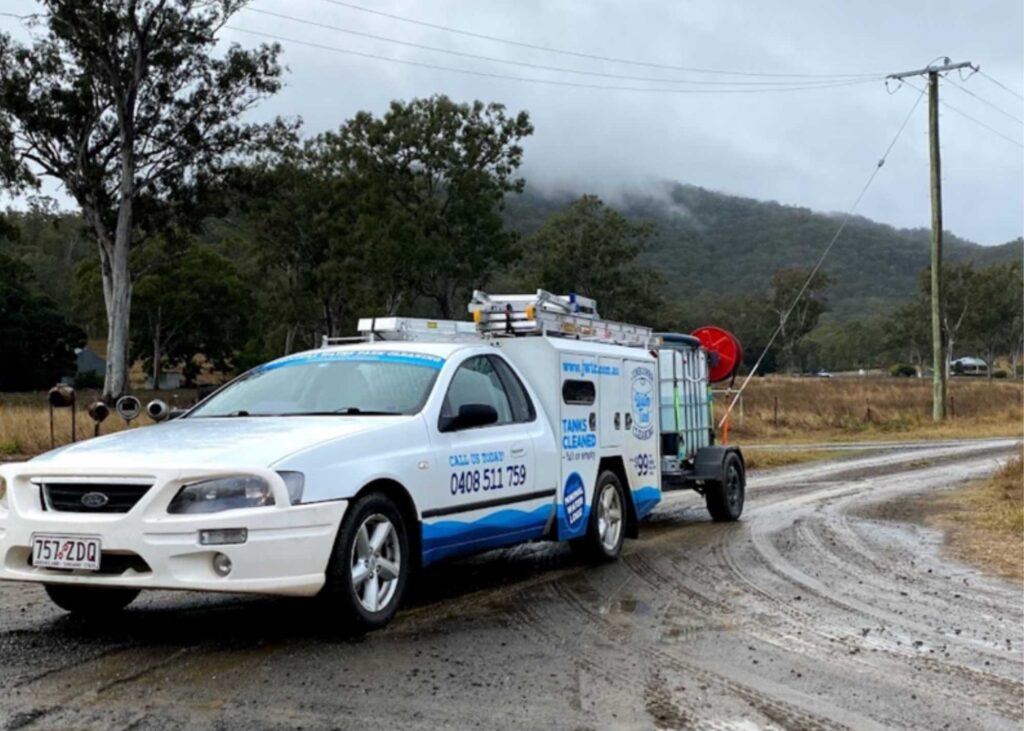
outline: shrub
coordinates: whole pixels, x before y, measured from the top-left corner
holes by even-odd
[[[894,377],[913,377],[917,375],[917,370],[913,365],[907,364],[895,364],[890,369],[890,375]]]
[[[79,390],[84,389],[101,389],[104,384],[104,377],[100,373],[93,371],[86,371],[76,375],[74,379],[74,388]]]
[[[1000,369],[993,372],[992,376],[996,379],[1006,379],[1009,375],[1008,371]]]

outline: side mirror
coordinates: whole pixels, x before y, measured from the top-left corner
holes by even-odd
[[[492,405],[473,403],[461,405],[457,416],[443,417],[439,426],[440,432],[451,432],[493,424],[498,421],[498,412]]]

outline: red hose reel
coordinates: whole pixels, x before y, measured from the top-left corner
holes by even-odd
[[[742,361],[742,346],[739,340],[731,333],[721,328],[714,326],[703,326],[693,331],[692,336],[698,339],[703,347],[708,353],[709,381],[715,383],[730,379],[736,374]]]

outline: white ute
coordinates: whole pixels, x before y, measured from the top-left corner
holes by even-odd
[[[713,446],[706,353],[689,335],[655,335],[647,328],[600,320],[593,299],[540,292],[530,295],[473,295],[473,322],[381,318],[359,320],[363,339],[287,356],[256,368],[239,377],[174,421],[67,445],[24,463],[0,466],[0,579],[43,583],[52,600],[69,611],[99,614],[120,610],[146,588],[320,596],[357,627],[380,627],[394,615],[413,571],[445,558],[533,540],[566,541],[593,560],[614,560],[667,489],[693,488],[704,494],[714,520],[736,520],[744,507],[744,463],[736,447]]]

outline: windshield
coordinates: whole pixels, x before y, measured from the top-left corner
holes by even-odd
[[[189,417],[331,415],[414,414],[421,409],[444,361],[438,357],[418,353],[382,351],[324,351],[297,354],[258,367],[196,407]]]

